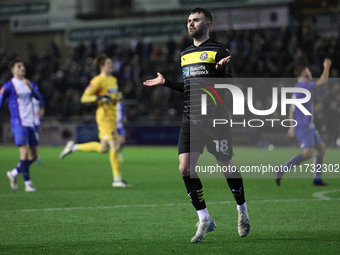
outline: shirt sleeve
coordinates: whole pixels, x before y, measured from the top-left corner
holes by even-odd
[[[45,107],[45,101],[41,95],[41,98],[39,102],[39,106],[41,107]]]
[[[227,47],[227,45],[223,44],[220,48],[216,54],[215,59],[216,63],[220,61],[220,60],[229,56],[230,56],[230,53]],[[230,62],[229,62],[224,69],[217,70],[219,71],[218,72],[220,77],[233,77],[232,72],[232,68]]]
[[[310,84],[310,90],[314,89],[316,86],[316,81],[314,81],[314,82]]]
[[[216,62],[217,62],[226,57],[230,56],[230,53],[226,45],[224,44],[223,44],[218,51],[215,57]]]
[[[0,108],[2,107],[6,100],[9,96],[10,92],[10,89],[8,85],[6,83],[5,86],[4,84],[0,90]]]
[[[310,91],[316,87],[316,81],[311,83],[307,82],[299,83],[301,85],[296,87],[300,87],[306,89]]]
[[[163,85],[172,89],[176,90],[180,92],[184,92],[184,82],[178,82],[172,81],[165,79],[165,83]]]
[[[31,81],[32,86],[33,90],[32,88],[32,93],[35,99],[36,98],[38,101],[39,99],[39,105],[40,107],[44,107],[45,106],[45,102],[40,92],[39,91],[38,85],[34,82]]]
[[[84,93],[84,94],[89,95],[97,95],[98,92],[100,88],[101,84],[99,79],[93,78],[90,82],[90,83],[87,87]]]
[[[93,78],[90,82],[90,83],[85,90],[81,98],[81,102],[84,103],[91,103],[96,101],[97,99],[97,95],[101,85],[99,79]]]

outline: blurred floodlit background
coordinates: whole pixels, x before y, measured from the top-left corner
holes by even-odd
[[[318,89],[313,93],[315,123],[324,140],[328,146],[339,146],[340,98],[340,86],[338,82],[340,66],[340,45],[339,40],[340,18],[340,2],[333,0],[314,1],[302,0],[274,0],[270,1],[258,0],[171,0],[50,0],[4,1],[0,0],[0,86],[12,76],[7,67],[10,60],[19,57],[24,60],[27,68],[27,78],[37,82],[46,102],[46,114],[41,127],[41,145],[63,145],[71,138],[81,143],[97,139],[95,119],[95,105],[80,104],[80,97],[92,77],[96,75],[92,65],[93,58],[100,53],[105,53],[113,60],[115,72],[128,114],[127,144],[165,144],[176,145],[181,121],[183,102],[183,94],[161,86],[151,88],[141,85],[144,80],[155,77],[158,70],[168,79],[181,81],[180,52],[192,43],[186,32],[186,20],[192,8],[199,6],[205,7],[213,13],[213,21],[212,38],[227,44],[232,56],[235,77],[258,78],[293,78],[293,68],[298,64],[307,64],[315,77],[319,77],[322,71],[322,64],[325,57],[331,58],[333,62],[330,76],[332,80],[328,85]],[[285,137],[286,129],[278,126],[270,129],[234,128],[234,141],[236,145],[267,146],[297,146],[297,141]],[[9,111],[1,108],[0,121],[0,142],[4,144],[14,144],[9,125]],[[254,93],[254,107],[258,109],[269,109],[271,104],[268,94],[269,88],[267,93]]]

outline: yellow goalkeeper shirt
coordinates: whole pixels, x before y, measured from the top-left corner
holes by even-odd
[[[98,107],[96,112],[96,116],[97,122],[105,121],[111,121],[116,122],[116,107],[118,88],[117,79],[113,76],[104,76],[103,74],[99,74],[93,78],[82,96],[81,101],[82,103],[86,103],[95,102],[98,96],[104,96],[109,95],[112,99],[109,103],[105,103],[99,100],[98,103]]]

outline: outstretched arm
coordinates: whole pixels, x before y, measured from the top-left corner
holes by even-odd
[[[104,103],[111,103],[112,101],[112,99],[110,95],[100,96],[92,95],[88,93],[89,92],[85,90],[85,91],[82,96],[80,101],[82,102],[80,103],[91,103],[95,102],[100,101]]]
[[[158,72],[157,73],[157,77],[153,79],[147,80],[144,82],[143,81],[143,85],[147,86],[151,86],[162,85],[165,83],[165,79],[164,79],[163,75]]]
[[[323,63],[324,68],[319,80],[316,81],[316,87],[326,84],[329,76],[329,73],[332,62],[331,60],[326,58]]]
[[[153,79],[147,80],[144,83],[143,81],[143,85],[148,86],[150,86],[163,85],[175,90],[182,92],[184,91],[184,83],[182,82],[178,82],[170,81],[164,78],[163,75],[158,72],[157,73],[157,77]]]
[[[100,81],[100,80],[95,77],[90,82],[90,83],[85,90],[80,100],[82,104],[83,103],[91,103],[100,101],[104,103],[113,103],[113,101],[111,96],[108,94],[103,96],[99,96],[98,93],[102,85]],[[115,102],[114,102],[115,105],[117,103]]]

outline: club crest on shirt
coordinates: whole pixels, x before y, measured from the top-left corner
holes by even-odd
[[[202,60],[202,61],[207,59],[208,57],[208,53],[204,52],[200,55],[200,60]]]

